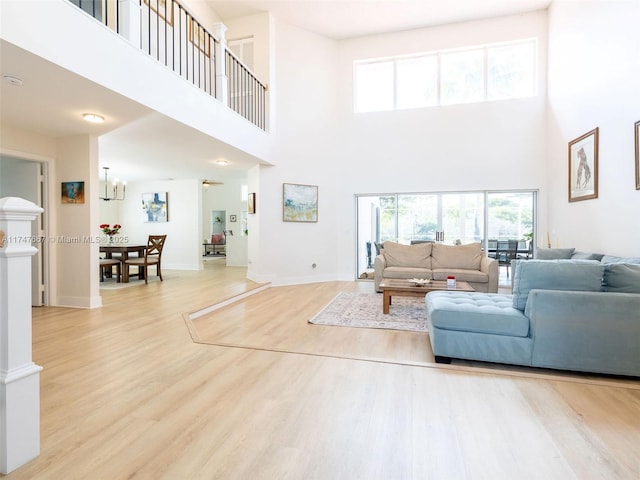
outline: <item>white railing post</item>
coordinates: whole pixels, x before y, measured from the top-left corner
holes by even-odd
[[[31,256],[38,251],[32,244],[31,223],[43,209],[24,199],[12,197],[0,198],[0,473],[7,474],[40,454],[40,408],[39,375],[42,368],[32,361],[31,274]]]
[[[136,47],[141,49],[141,9],[140,2],[135,0],[118,0],[119,9],[118,10],[119,14],[120,34]]]
[[[216,98],[225,105],[228,105],[228,87],[226,67],[226,33],[227,27],[221,23],[217,23],[213,29],[213,36],[219,41],[215,43],[215,58],[216,80]]]

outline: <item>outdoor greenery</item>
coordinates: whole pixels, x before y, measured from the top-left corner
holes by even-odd
[[[459,239],[461,243],[482,242],[484,238],[484,224],[485,194],[480,192],[472,193],[428,194],[401,194],[376,197],[380,208],[380,241],[390,240],[408,243],[412,240],[436,240],[436,230],[445,231],[445,243],[451,243]],[[501,240],[512,239],[522,239],[531,240],[533,235],[533,196],[531,192],[516,192],[512,193],[487,193],[488,221],[487,230],[488,238]]]

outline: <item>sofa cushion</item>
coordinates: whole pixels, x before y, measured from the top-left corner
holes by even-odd
[[[571,258],[575,260],[594,260],[599,261],[603,258],[604,254],[593,253],[589,253],[577,251],[576,251],[572,254]]]
[[[546,248],[548,249],[538,248],[536,254],[536,259],[543,260],[567,259],[571,259],[572,256],[576,248]]]
[[[620,257],[616,256],[604,255],[600,261],[605,264],[619,264],[623,263],[630,264],[640,264],[640,258],[626,257]]]
[[[426,279],[431,278],[432,272],[430,269],[413,267],[386,267],[383,271],[383,278],[402,279],[424,278]]]
[[[489,275],[478,270],[456,269],[445,268],[443,269],[433,269],[433,280],[446,280],[448,275],[454,275],[458,281],[463,281],[477,283],[488,283],[489,279]]]
[[[511,296],[509,295],[468,292],[454,292],[436,291],[428,293],[425,300],[427,308],[427,314],[433,327],[448,330],[455,330],[469,332],[525,337],[529,335],[529,320],[521,311],[513,308]]]
[[[518,262],[514,270],[513,293],[513,307],[524,311],[529,293],[532,289],[555,290],[584,291],[601,291],[604,271],[604,265],[600,262],[585,260],[531,260]]]
[[[603,289],[610,292],[627,293],[640,293],[640,264],[606,264],[604,272],[604,285]]]
[[[476,243],[452,246],[437,243],[433,244],[432,257],[432,269],[455,269],[480,270],[480,265],[483,254],[480,243]]]
[[[386,241],[383,245],[383,252],[385,259],[386,266],[390,267],[394,266],[399,267],[414,267],[431,269],[431,255],[432,243],[424,243],[413,245],[404,245],[394,242]]]

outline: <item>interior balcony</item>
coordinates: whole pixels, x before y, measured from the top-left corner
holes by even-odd
[[[207,28],[175,0],[105,0],[99,1],[54,0],[46,2],[3,2],[1,24],[2,74],[28,78],[19,92],[3,98],[3,124],[55,137],[85,133],[79,127],[74,130],[72,125],[81,124],[78,99],[82,99],[86,107],[106,116],[108,121],[92,130],[92,134],[117,134],[131,128],[140,135],[142,145],[146,134],[157,139],[159,130],[191,130],[195,145],[199,136],[215,142],[204,147],[215,155],[230,156],[246,169],[258,164],[269,164],[269,89],[226,46],[224,25],[220,24]]]

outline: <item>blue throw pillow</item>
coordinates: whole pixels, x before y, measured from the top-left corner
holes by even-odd
[[[604,279],[604,291],[623,293],[640,293],[640,264],[605,264]]]
[[[514,271],[513,294],[513,307],[524,312],[530,289],[579,291],[601,291],[605,266],[601,262],[585,260],[532,260],[518,262]]]
[[[586,260],[594,260],[601,261],[605,254],[589,253],[577,251],[576,252],[575,251],[571,257],[571,258],[575,260],[579,259]]]
[[[542,249],[538,248],[536,254],[536,259],[543,260],[567,259],[571,259],[572,256],[576,248],[552,248]]]

